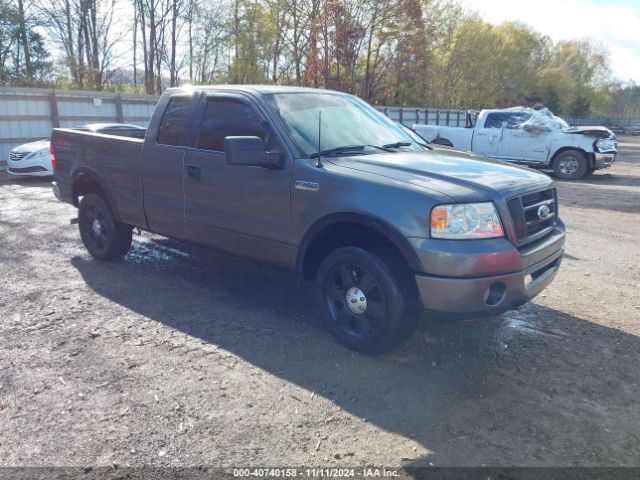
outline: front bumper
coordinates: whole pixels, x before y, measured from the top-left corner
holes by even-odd
[[[14,161],[10,159],[7,160],[7,170],[9,174],[19,176],[53,176],[53,171],[50,158],[47,156],[37,155],[33,157],[26,157],[20,160]]]
[[[614,163],[616,155],[616,152],[601,152],[603,153],[596,152],[594,155],[594,169],[601,169],[610,167]]]
[[[451,318],[459,317],[463,318],[496,315],[527,302],[533,298],[549,285],[557,273],[564,253],[565,233],[564,225],[559,221],[554,230],[542,239],[518,249],[505,238],[464,241],[446,241],[409,239],[417,252],[426,273],[416,274],[415,278],[422,307],[428,312],[444,314]]]
[[[469,278],[446,278],[417,275],[416,280],[423,308],[430,312],[455,316],[468,317],[497,315],[527,302],[532,299],[551,283],[559,268],[564,250],[560,250],[550,257],[522,271],[514,273],[487,277]]]

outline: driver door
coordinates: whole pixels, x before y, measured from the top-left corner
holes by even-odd
[[[509,157],[507,160],[511,159],[524,162],[539,163],[545,162],[549,154],[550,132],[548,128],[539,127],[524,128],[520,127],[509,129],[508,135],[509,139],[508,145]]]
[[[244,96],[231,94],[212,94],[206,96],[195,123],[197,131],[194,148],[189,149],[185,154],[184,173],[185,220],[194,240],[212,247],[280,264],[288,265],[295,256],[295,249],[287,243],[290,232],[290,191],[292,163],[283,145],[274,134],[264,116]],[[227,164],[223,144],[226,136],[258,136],[264,140],[267,150],[278,150],[282,156],[281,168],[275,169],[253,166]]]

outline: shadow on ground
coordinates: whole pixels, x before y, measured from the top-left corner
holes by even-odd
[[[227,350],[271,374],[322,395],[346,411],[385,430],[416,440],[434,453],[427,457],[397,459],[407,465],[442,464],[457,465],[627,465],[640,463],[640,420],[638,374],[640,338],[532,303],[502,317],[479,322],[423,325],[404,348],[382,357],[368,358],[339,347],[324,331],[311,300],[311,288],[288,272],[169,240],[152,240],[139,236],[125,260],[106,264],[78,255],[71,260],[90,288],[100,295],[150,319]]]
[[[15,184],[23,186],[39,186],[43,187],[50,188],[51,181],[53,181],[53,177],[19,176],[13,176],[4,171],[0,171],[0,184]]]

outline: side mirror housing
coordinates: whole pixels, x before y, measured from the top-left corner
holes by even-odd
[[[541,125],[528,124],[524,124],[523,129],[527,132],[533,134],[545,133],[551,131],[548,127]]]
[[[270,152],[265,151],[265,147],[264,142],[261,138],[253,136],[230,136],[224,138],[224,148],[226,160],[229,165],[250,166],[257,166],[267,168],[280,168],[280,157],[279,152],[270,151]]]

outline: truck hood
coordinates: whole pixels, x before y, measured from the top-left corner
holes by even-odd
[[[528,168],[520,167],[503,162],[460,151],[436,148],[428,151],[387,153],[327,158],[327,161],[339,166],[382,176],[420,186],[440,193],[458,201],[470,201],[487,200],[499,197],[507,197],[527,191],[549,186],[553,183],[548,176]]]
[[[609,129],[605,127],[601,126],[584,126],[580,127],[570,127],[564,130],[565,133],[574,134],[580,134],[593,137],[600,138],[606,138],[613,137],[614,133]]]

